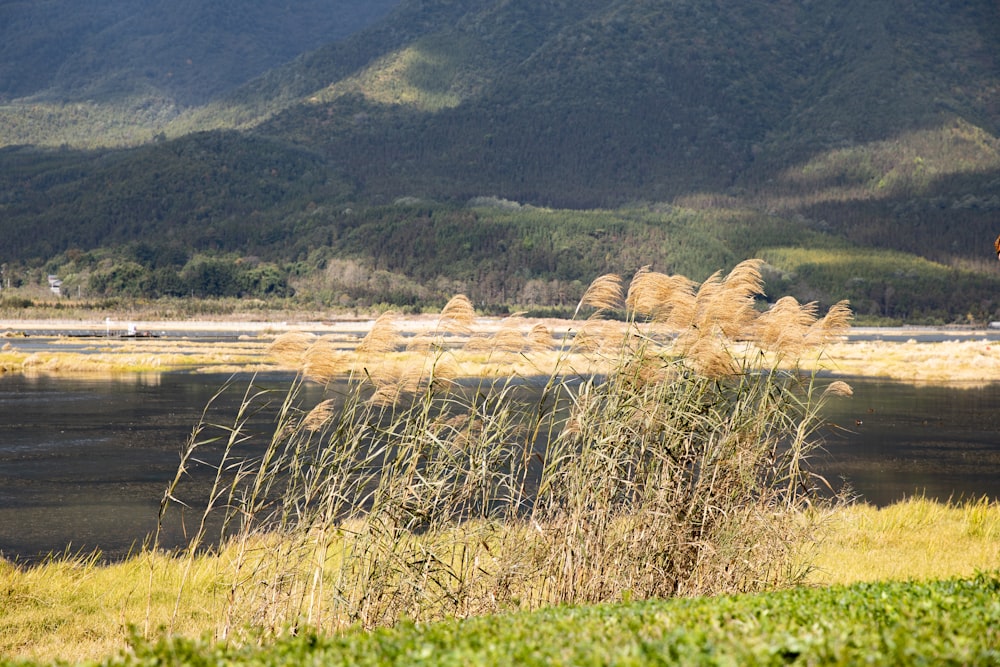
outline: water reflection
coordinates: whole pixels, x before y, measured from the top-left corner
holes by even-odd
[[[155,528],[159,501],[179,462],[179,452],[209,401],[229,379],[229,375],[168,373],[142,376],[129,375],[107,379],[0,376],[0,551],[6,557],[32,558],[52,552],[100,549],[111,556],[125,554]],[[248,375],[217,399],[210,417],[217,420],[234,415],[249,380]],[[290,378],[275,374],[263,380],[279,391]],[[183,529],[176,524],[165,540],[168,544],[181,542]],[[261,412],[254,427],[264,434],[272,417]]]
[[[850,399],[833,399],[825,412],[829,422],[823,432],[827,452],[816,459],[819,469],[834,480],[845,478],[864,499],[874,504],[883,505],[917,493],[939,500],[974,498],[986,495],[1000,499],[1000,384],[965,387],[915,386],[897,382],[872,380],[851,380],[855,393]]]
[[[52,552],[100,549],[111,557],[124,555],[154,529],[159,500],[179,461],[179,451],[209,401],[230,375],[167,373],[92,380],[48,377],[0,376],[0,551],[5,557],[29,559]],[[846,480],[867,501],[882,505],[916,493],[943,500],[988,495],[1000,499],[1000,384],[965,389],[912,386],[896,382],[853,379],[854,397],[832,399],[825,414],[829,420],[821,431],[826,451],[815,459],[816,469],[838,487]],[[250,378],[245,376],[217,399],[210,418],[233,417]],[[275,401],[280,402],[291,376],[270,373],[255,380],[259,386],[275,388]],[[266,437],[275,412],[263,410],[250,425]],[[166,538],[167,544],[182,542],[183,528],[175,522]],[[304,402],[319,400],[319,389],[311,386]]]

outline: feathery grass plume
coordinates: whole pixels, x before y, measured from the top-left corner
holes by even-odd
[[[467,296],[460,294],[453,297],[445,306],[441,312],[438,324],[438,330],[449,333],[458,334],[470,334],[475,320],[475,310],[473,304]]]
[[[366,380],[377,389],[383,388],[389,386],[398,386],[403,371],[393,365],[379,364],[372,367],[364,367],[362,371]]]
[[[394,323],[395,314],[391,312],[385,312],[376,319],[371,329],[365,336],[356,349],[359,354],[379,354],[394,351],[400,343],[399,335]]]
[[[721,306],[712,304],[717,301],[722,302],[720,295],[724,295],[721,271],[716,271],[698,287],[691,302],[685,305],[684,311],[677,311],[678,317],[671,317],[672,327],[679,333],[674,345],[676,351],[683,356],[691,355],[696,348],[702,356],[702,362],[718,358],[716,351],[717,346],[714,339],[718,336],[719,331],[713,319],[714,315],[724,310]],[[694,367],[702,367],[703,363],[695,361]],[[705,343],[701,339],[708,339]]]
[[[849,384],[843,381],[837,380],[826,387],[823,393],[823,397],[830,396],[848,397],[853,396],[853,389]]]
[[[698,307],[696,294],[697,284],[693,281],[687,281],[685,277],[678,276],[679,288],[673,293],[669,309],[664,316],[655,318],[656,323],[662,324],[668,331],[682,332],[690,328],[696,320]]]
[[[739,263],[726,277],[722,282],[719,291],[706,306],[705,320],[715,326],[728,340],[734,340],[748,335],[758,314],[754,306],[755,298],[763,293],[763,279],[760,272],[762,260],[752,259]]]
[[[712,306],[713,303],[723,291],[723,283],[721,271],[716,271],[703,282],[698,288],[695,294],[695,313],[693,321],[693,325],[698,328],[707,332],[711,327],[711,320],[709,316],[713,311]]]
[[[428,385],[430,378],[424,368],[411,366],[406,368],[400,373],[396,385],[400,394],[407,393],[412,394],[416,393]]]
[[[503,320],[493,338],[493,351],[503,353],[519,353],[525,350],[528,344],[524,334],[521,330],[519,325],[522,320],[519,315],[513,315]]]
[[[369,397],[367,402],[371,405],[379,407],[389,407],[397,404],[403,393],[401,387],[397,384],[387,384],[378,387],[374,393]]]
[[[462,347],[464,351],[472,353],[488,353],[493,349],[494,343],[492,334],[482,332],[478,332],[471,335]]]
[[[611,274],[606,274],[594,280],[585,292],[575,310],[573,316],[575,320],[581,308],[589,306],[596,309],[595,316],[604,311],[620,309],[624,303],[622,281],[619,275]]]
[[[303,361],[303,357],[307,349],[312,345],[316,338],[315,334],[299,331],[291,331],[277,336],[268,347],[268,353],[280,363],[289,365],[299,369]]]
[[[551,349],[553,345],[552,331],[543,324],[539,323],[534,325],[530,330],[527,335],[528,346],[531,351],[545,351]]]
[[[813,323],[806,334],[806,344],[811,347],[822,345],[831,342],[844,335],[849,329],[853,314],[849,306],[849,301],[843,300],[831,306],[826,315]]]
[[[426,358],[423,365],[411,365],[402,370],[395,379],[395,383],[400,393],[416,393],[423,390],[450,388],[455,386],[455,380],[460,376],[460,370],[452,359],[445,358]],[[390,385],[387,381],[382,386]]]
[[[462,375],[462,371],[460,367],[453,359],[446,358],[436,359],[430,370],[429,376],[430,388],[435,389],[444,388],[451,389],[456,387],[458,378]]]
[[[693,335],[685,342],[683,353],[685,363],[698,373],[707,378],[720,378],[735,374],[737,370],[737,364],[731,353],[725,346],[722,339],[718,336],[704,335]]]
[[[336,402],[332,399],[328,399],[321,402],[311,409],[309,413],[304,418],[302,423],[303,427],[310,431],[316,431],[321,430],[332,414]]]
[[[641,272],[637,276],[638,282],[634,279],[629,291],[637,313],[647,315],[655,322],[669,331],[678,332],[688,329],[694,321],[697,313],[696,294],[697,283],[681,275],[668,275],[652,272]]]
[[[656,352],[656,348],[642,347],[624,359],[620,371],[624,382],[636,389],[643,387],[652,387],[676,380],[678,370],[675,364],[666,362],[662,356]]]
[[[577,352],[588,353],[616,354],[620,352],[626,335],[625,327],[622,323],[597,319],[587,319],[573,338],[571,349]]]
[[[333,378],[345,373],[348,368],[347,364],[348,354],[335,348],[331,337],[321,337],[313,342],[306,350],[302,356],[302,370],[306,377],[322,384],[328,384]]]
[[[630,282],[625,301],[626,309],[632,313],[654,319],[664,319],[671,309],[675,291],[678,289],[678,282],[675,278],[662,273],[651,271],[647,265],[637,271]]]
[[[758,346],[763,349],[777,353],[782,356],[793,359],[798,359],[808,346],[807,335],[816,320],[817,303],[800,304],[793,296],[786,296],[779,299],[772,307],[757,318],[755,330],[755,339]]]
[[[406,345],[406,350],[416,352],[428,352],[435,346],[436,338],[432,333],[422,332],[415,335],[409,339]]]

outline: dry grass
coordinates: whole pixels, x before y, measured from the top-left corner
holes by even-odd
[[[918,343],[914,339],[904,343],[868,342],[842,342],[829,344],[822,354],[806,360],[807,367],[828,370],[838,374],[889,378],[919,384],[970,384],[1000,381],[1000,346],[995,342],[970,336],[964,340],[960,338],[944,342]]]
[[[32,375],[101,375],[134,372],[156,372],[169,370],[232,367],[255,369],[274,364],[267,356],[267,341],[202,342],[182,340],[156,340],[100,339],[87,346],[81,351],[63,351],[63,346],[80,344],[79,340],[68,338],[54,338],[47,341],[48,350],[35,352],[24,352],[16,339],[0,351],[0,371],[22,373]]]
[[[974,575],[976,571],[1000,570],[1000,504],[983,499],[959,504],[944,504],[920,498],[912,498],[881,509],[863,503],[837,509],[826,526],[812,562],[815,569],[807,579],[811,583],[826,585],[870,581],[943,578]]]
[[[223,600],[216,594],[222,561],[213,557],[197,558],[185,576],[181,562],[163,554],[144,553],[119,563],[99,564],[95,558],[68,557],[26,568],[0,562],[0,659],[30,659],[51,663],[57,659],[74,662],[105,659],[126,648],[131,626],[141,626],[147,617],[157,626],[171,624],[177,634],[197,637],[224,612]]]
[[[244,415],[254,412],[255,389],[230,426],[204,424],[193,436],[163,508],[185,499],[184,472],[198,460],[211,461],[219,476],[207,498],[193,498],[193,504],[215,507],[231,530],[224,550],[234,564],[225,615],[215,631],[222,637],[248,625],[268,634],[302,620],[331,630],[355,623],[374,628],[406,617],[419,621],[556,604],[759,590],[796,584],[808,571],[799,547],[816,528],[804,508],[823,505],[805,468],[824,397],[851,391],[843,381],[824,388],[760,364],[779,358],[792,364],[808,345],[825,340],[810,333],[835,321],[818,318],[814,307],[792,309],[797,335],[786,343],[768,341],[769,356],[751,350],[764,325],[785,313],[758,314],[752,304],[762,288],[758,262],[744,262],[726,277],[715,275],[697,288],[685,279],[640,272],[626,295],[619,277],[603,276],[587,291],[578,310],[596,309],[563,339],[515,316],[486,333],[476,332],[471,302],[460,296],[450,302],[420,342],[404,351],[394,316],[381,317],[351,356],[326,339],[291,333],[276,337],[271,350],[308,380],[326,384],[337,371],[349,378],[351,388],[303,407],[293,384],[266,452],[241,455]],[[601,320],[601,312],[627,307],[625,321]],[[196,546],[212,538],[203,528],[192,539]],[[518,363],[531,371],[519,377]]]
[[[478,331],[469,300],[456,297],[409,350],[403,349],[399,321],[389,315],[373,326],[359,352],[347,353],[340,339],[291,332],[275,338],[269,350],[276,365],[298,369],[269,444],[244,455],[244,422],[259,400],[251,385],[239,415],[196,429],[163,506],[169,513],[177,499],[212,505],[230,525],[229,539],[214,558],[190,552],[169,559],[153,551],[129,562],[146,564],[140,572],[88,565],[45,583],[45,570],[1,568],[11,631],[2,633],[9,655],[66,655],[73,640],[120,645],[127,623],[184,634],[204,633],[239,640],[247,633],[279,633],[300,622],[331,631],[354,623],[373,628],[405,617],[418,621],[561,604],[762,590],[808,582],[848,581],[867,576],[944,576],[960,562],[996,564],[997,506],[984,503],[940,511],[917,502],[901,516],[860,506],[830,509],[814,495],[806,466],[824,398],[852,391],[842,380],[821,384],[775,369],[828,362],[817,348],[845,331],[850,313],[842,303],[821,317],[814,305],[785,302],[762,314],[749,307],[761,289],[757,262],[748,262],[699,286],[684,278],[640,271],[626,292],[616,276],[600,278],[579,308],[626,309],[624,322],[591,317],[571,325],[568,336],[515,316],[488,331]],[[202,459],[221,471],[207,499],[186,497],[186,471]],[[341,375],[351,379],[353,390],[302,406],[297,390],[302,380],[324,384]],[[114,580],[113,620],[87,602]],[[936,569],[921,566],[930,553],[948,553]],[[193,542],[210,543],[213,537],[204,526]],[[533,394],[522,391],[521,379],[536,378]],[[51,639],[52,645],[31,644],[30,637]]]
[[[196,637],[215,627],[225,615],[234,575],[241,566],[247,573],[266,564],[259,556],[269,551],[289,552],[271,541],[244,545],[245,558],[241,564],[236,548],[194,560],[190,567],[185,559],[143,553],[121,563],[99,564],[91,558],[66,558],[24,569],[0,561],[0,606],[3,610],[3,630],[0,634],[0,655],[7,659],[84,661],[104,659],[125,647],[131,625],[172,628],[175,634]],[[861,581],[945,578],[1000,568],[1000,504],[983,501],[948,505],[915,498],[881,509],[865,505],[842,506],[831,511],[823,523],[819,541],[800,544],[814,568],[805,582],[814,585],[846,584]],[[449,545],[446,552],[435,546],[435,554],[447,553],[448,567],[460,571],[475,567],[498,573],[507,554],[498,550],[498,545],[529,545],[540,533],[530,526],[501,527],[511,533],[509,538],[499,534],[500,526],[480,523],[459,525],[450,533],[427,537],[428,545]],[[358,535],[358,527],[346,525],[317,557],[323,558],[325,568],[332,576],[340,571],[347,538]],[[525,606],[544,593],[543,582],[527,577],[511,576],[509,595],[522,598]],[[462,615],[481,613],[489,608],[469,606],[460,611]],[[257,571],[258,580],[272,580],[275,574]]]
[[[358,328],[372,328],[372,323],[314,324],[321,336],[264,323],[255,324],[256,337],[227,343],[174,340],[99,340],[85,352],[63,352],[59,348],[79,340],[50,338],[51,351],[32,354],[21,351],[22,341],[13,322],[6,322],[8,337],[0,348],[0,372],[14,373],[95,375],[192,369],[221,371],[299,369],[307,346],[327,347],[328,353],[317,356],[313,371],[318,379],[349,374],[356,366],[349,353],[361,342],[352,332]],[[771,358],[773,364],[805,371],[822,370],[846,376],[883,377],[916,383],[961,384],[990,382],[1000,379],[1000,346],[972,333],[956,332],[953,340],[937,343],[845,342],[838,339],[851,315],[845,304],[838,304],[822,317],[814,320],[815,304],[799,304],[791,299],[781,301],[757,319],[756,346],[732,345],[731,354],[738,355],[762,348],[784,350],[782,359]],[[400,366],[399,374],[442,345],[464,349],[465,355],[456,355],[461,374],[471,377],[496,374],[507,367],[515,375],[549,375],[558,363],[584,373],[600,370],[602,363],[593,352],[613,350],[625,330],[623,323],[599,320],[590,328],[577,322],[553,320],[541,321],[522,318],[472,319],[466,314],[460,327],[442,323],[441,318],[392,317],[395,330],[415,334],[406,339],[409,356],[401,351],[386,354],[383,362]],[[634,276],[627,290],[626,309],[649,320],[649,333],[686,331],[697,318],[696,294],[700,286],[682,276],[669,276],[644,269]],[[529,338],[530,358],[512,350],[501,362],[496,348],[516,345],[516,330]],[[724,370],[725,352],[700,337],[701,356],[715,356],[715,367]],[[576,358],[559,344],[568,333],[580,337]],[[145,329],[168,330],[185,327],[185,323],[144,323]],[[797,361],[788,352],[795,340],[802,344]],[[186,325],[206,329],[222,324],[201,322]],[[612,291],[606,306],[614,306],[621,291]],[[507,329],[509,338],[498,345],[498,331]],[[801,317],[798,327],[788,325]]]

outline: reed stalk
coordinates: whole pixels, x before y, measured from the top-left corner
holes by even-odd
[[[516,318],[491,337],[475,335],[472,305],[463,296],[451,300],[434,332],[418,345],[427,355],[406,372],[379,367],[401,345],[390,317],[381,318],[352,361],[300,334],[275,340],[275,354],[298,358],[301,375],[291,386],[263,451],[237,452],[244,445],[242,412],[217,443],[218,479],[209,492],[207,513],[221,513],[224,530],[217,547],[230,566],[226,617],[217,634],[290,632],[303,624],[327,630],[391,625],[402,618],[420,621],[550,605],[767,590],[799,583],[809,570],[798,548],[814,530],[823,482],[807,469],[823,402],[851,391],[843,381],[824,386],[816,379],[778,370],[776,359],[788,360],[844,331],[850,315],[845,303],[819,319],[815,308],[782,301],[765,314],[753,307],[763,288],[758,263],[751,260],[698,286],[685,278],[640,271],[626,292],[619,277],[602,276],[586,294],[576,312],[597,311],[579,324],[573,345],[560,347],[542,327],[520,332]],[[505,373],[460,379],[461,354],[484,354],[498,368],[540,352],[559,356],[552,372],[541,378]],[[178,485],[207,439],[193,437],[164,505],[181,500]],[[301,389],[309,376],[327,388],[321,401],[303,405]],[[600,374],[577,375],[568,360],[581,352],[591,356]],[[624,322],[600,319],[608,310],[624,314]],[[468,351],[452,343],[459,334],[469,337]],[[192,546],[203,546],[204,519]],[[247,404],[259,396],[248,390]]]

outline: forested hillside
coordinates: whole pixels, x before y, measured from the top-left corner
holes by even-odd
[[[35,143],[0,152],[0,257],[9,263],[66,273],[91,292],[147,294],[196,292],[191,264],[213,255],[241,271],[264,263],[304,300],[320,307],[389,301],[420,308],[459,288],[478,295],[480,304],[560,307],[585,281],[606,270],[628,273],[644,264],[701,278],[754,254],[771,265],[771,298],[785,293],[826,302],[851,297],[860,313],[900,319],[945,321],[1000,318],[997,268],[992,249],[1000,208],[1000,8],[988,0],[714,2],[609,0],[403,0],[371,26],[293,59],[226,93],[197,77],[176,83],[190,96],[167,116],[101,106],[118,79],[79,71],[63,90],[81,93],[74,103],[10,104],[0,110],[0,144]],[[223,2],[214,9],[189,9],[202,24],[226,27],[232,18]],[[232,25],[240,35],[272,34],[257,25],[253,8]],[[150,279],[165,248],[180,282]],[[120,261],[133,268],[125,282],[104,279]],[[364,23],[359,7],[343,1],[344,14]],[[291,8],[286,26],[314,15]]]

